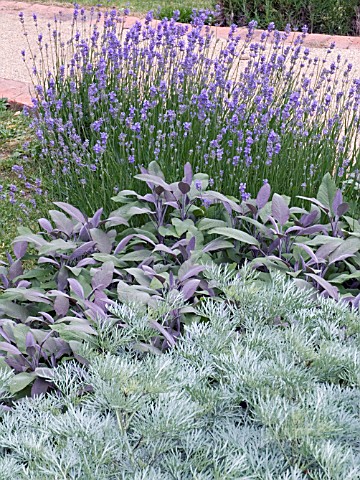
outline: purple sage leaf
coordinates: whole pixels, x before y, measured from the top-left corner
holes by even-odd
[[[286,224],[289,219],[290,215],[290,210],[284,199],[279,195],[275,193],[273,196],[272,201],[272,215],[275,220],[282,226]]]
[[[187,162],[184,167],[184,175],[183,182],[187,183],[187,184],[191,185],[193,178],[193,173],[191,164],[188,162]]]
[[[103,208],[99,208],[95,213],[92,218],[89,218],[89,223],[91,223],[92,227],[97,228],[100,222],[101,217],[103,212]]]
[[[15,242],[13,246],[13,250],[16,258],[19,259],[23,258],[27,250],[28,244],[26,241],[18,241],[20,242]]]
[[[184,275],[183,275],[179,277],[179,280],[182,281],[186,280],[192,277],[196,276],[200,273],[205,270],[206,267],[202,265],[199,265],[191,267]]]
[[[43,218],[42,218],[38,220],[38,222],[41,228],[45,230],[47,233],[51,233],[53,231],[53,227],[51,223],[47,219]]]
[[[22,353],[18,348],[14,346],[9,343],[4,342],[0,342],[0,351],[5,351],[11,354],[16,355],[22,355]]]
[[[83,300],[85,299],[84,291],[81,285],[76,279],[70,279],[72,278],[68,279],[68,282],[72,291],[79,297]]]
[[[43,378],[36,378],[31,388],[31,397],[33,398],[41,395],[47,393],[51,385],[51,383],[47,381]]]
[[[340,189],[337,189],[335,194],[334,199],[332,203],[332,208],[333,212],[337,212],[339,205],[341,205],[343,202],[343,198],[342,193]]]
[[[167,332],[165,328],[156,321],[154,320],[152,320],[149,322],[151,326],[160,332],[166,339],[170,346],[174,346],[175,345],[175,341],[173,337]]]
[[[69,309],[70,303],[69,304],[69,300],[66,296],[60,295],[55,298],[54,304],[54,308],[56,315],[62,317],[66,315]]]
[[[200,280],[198,279],[191,279],[186,282],[181,291],[183,295],[184,300],[188,300],[193,296],[197,289],[200,283]]]
[[[336,215],[339,217],[343,216],[349,209],[349,204],[345,202],[344,202],[340,204],[335,211]]]
[[[94,290],[103,290],[111,284],[113,280],[114,266],[113,262],[109,261],[103,264],[95,273],[92,279],[91,285]]]
[[[74,219],[83,224],[85,224],[86,220],[84,216],[80,211],[80,210],[73,206],[67,203],[61,202],[54,202],[54,203],[57,207],[61,209],[69,215]]]
[[[94,241],[88,241],[90,242],[86,242],[74,250],[74,252],[70,255],[69,260],[72,261],[82,256],[87,254],[92,251],[97,242]]]
[[[256,198],[256,202],[258,209],[260,209],[264,207],[269,200],[271,192],[271,188],[269,184],[265,183],[260,189]]]
[[[328,281],[318,275],[310,273],[306,273],[306,275],[314,279],[329,295],[330,296],[336,300],[338,300],[339,296],[339,292],[337,288],[329,283]]]

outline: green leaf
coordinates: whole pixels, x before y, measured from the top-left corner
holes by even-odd
[[[209,182],[209,176],[206,174],[201,173],[197,173],[193,176],[193,180],[192,182],[190,191],[188,195],[190,199],[193,199],[199,196],[199,192],[195,185],[195,181],[200,181],[201,183],[201,189],[203,192],[208,188]]]
[[[34,288],[8,288],[4,294],[3,297],[9,300],[27,301],[34,303],[43,303],[48,304],[52,303],[48,299],[45,294],[38,290]]]
[[[0,312],[12,318],[14,318],[18,320],[25,321],[29,315],[29,313],[26,307],[17,304],[11,301],[4,300],[0,300]]]
[[[126,213],[129,217],[131,217],[137,215],[149,214],[153,213],[151,209],[144,207],[131,206]]]
[[[123,262],[117,257],[113,255],[100,253],[95,253],[91,255],[96,261],[104,263],[108,261],[109,261],[113,262],[114,266],[121,267],[123,264]]]
[[[75,332],[77,332],[81,334],[87,334],[96,336],[98,335],[96,331],[88,324],[88,325],[81,323],[77,323],[75,322],[64,326],[64,331]],[[85,339],[89,338],[86,335]]]
[[[150,256],[150,254],[148,250],[140,250],[132,252],[119,257],[124,262],[133,261],[137,262],[141,262],[144,260],[148,259]]]
[[[352,231],[355,232],[360,233],[360,222],[354,218],[347,216],[343,216],[343,218],[348,224]]]
[[[128,273],[132,275],[139,284],[140,285],[144,286],[149,287],[151,282],[151,278],[145,274],[143,270],[139,268],[127,268],[129,269],[125,269]]]
[[[44,245],[39,248],[39,254],[41,255],[45,255],[51,252],[67,251],[75,249],[77,245],[73,242],[69,241],[66,241],[62,239],[56,239]]]
[[[10,379],[9,385],[9,389],[10,393],[14,394],[21,391],[29,385],[36,377],[37,376],[33,373],[21,372]]]
[[[151,161],[149,165],[148,166],[148,170],[149,174],[157,176],[164,180],[165,180],[165,177],[159,165],[156,161]]]
[[[64,340],[68,342],[73,340],[78,341],[79,339],[84,340],[87,342],[93,343],[94,341],[93,337],[98,334],[88,325],[67,325],[59,323],[60,324],[51,325],[50,328],[55,331],[59,333],[60,337]]]
[[[39,377],[49,379],[53,378],[54,374],[54,370],[50,368],[44,367],[39,367],[35,369],[35,374]]]
[[[72,351],[75,353],[81,352],[83,347],[83,342],[76,340],[70,340],[69,343],[69,345]]]
[[[153,223],[149,222],[148,223],[142,226],[142,228],[134,228],[134,232],[140,235],[143,235],[147,237],[154,242],[154,244],[158,243],[158,240],[156,236],[153,232],[149,230],[151,228],[153,231],[154,229]],[[124,237],[119,237],[119,241],[122,238]],[[124,235],[124,232],[122,232],[122,235]]]
[[[270,257],[258,258],[257,258],[251,261],[250,265],[255,267],[253,268],[257,268],[260,266],[265,265],[268,267],[281,270],[285,272],[289,271],[288,270],[288,267],[284,261],[274,256],[268,256]]]
[[[298,288],[302,290],[314,292],[315,298],[317,295],[317,291],[315,287],[312,284],[305,280],[299,278],[295,278],[293,281],[293,282]]]
[[[156,355],[162,355],[162,351],[153,346],[149,344],[140,343],[139,341],[139,343],[135,343],[133,346],[134,350],[138,351],[142,353],[152,353]]]
[[[24,353],[26,352],[26,336],[30,329],[27,325],[21,324],[15,324],[13,327],[13,334],[17,348]]]
[[[48,243],[41,235],[37,235],[32,233],[28,233],[28,234],[21,235],[15,238],[14,242],[18,242],[23,241],[31,243],[39,247],[46,245]]]
[[[159,234],[163,236],[164,237],[173,237],[178,238],[179,235],[178,234],[176,230],[173,226],[168,227],[160,226],[158,230]]]
[[[329,280],[330,283],[339,284],[341,284],[347,281],[352,279],[356,279],[360,281],[360,271],[355,272],[350,274],[342,274],[330,279]]]
[[[66,265],[65,267],[70,271],[74,274],[73,275],[77,277],[81,273],[82,269],[77,267],[71,267]]]
[[[154,277],[149,285],[150,288],[156,290],[162,289],[164,286],[163,284],[158,278]],[[164,276],[163,274],[162,276]]]
[[[360,238],[354,237],[350,237],[345,240],[329,257],[329,264],[340,261],[353,256],[360,251]]]
[[[33,233],[30,228],[22,226],[19,226],[17,229],[17,230],[19,234],[19,235],[23,235],[32,234]],[[16,242],[17,240],[18,239],[13,240]]]
[[[48,274],[48,273],[45,269],[41,268],[35,268],[28,271],[22,275],[18,277],[18,281],[20,279],[31,279],[35,278],[39,280],[45,278]]]
[[[187,219],[183,221],[177,218],[173,218],[171,221],[175,228],[178,235],[181,236],[190,229],[192,228],[190,227],[194,227],[194,223],[192,220],[188,219]]]
[[[96,243],[97,248],[99,249],[100,253],[109,254],[111,254],[110,253],[112,249],[112,240],[106,232],[97,228],[93,228],[95,229],[90,229],[90,233],[92,238]]]
[[[333,201],[335,197],[336,191],[337,190],[336,185],[329,172],[323,177],[316,199],[320,202],[332,212],[332,207]]]
[[[111,198],[113,201],[117,201],[118,198],[126,198],[126,200],[129,200],[125,197],[131,196],[140,197],[140,196],[136,191],[132,190],[122,190],[115,196]]]
[[[258,231],[266,235],[267,234],[271,233],[268,227],[267,227],[258,221],[250,217],[242,216],[240,216],[236,218],[238,218],[252,224],[256,227]]]
[[[226,222],[222,220],[215,219],[209,218],[204,218],[200,220],[200,221],[197,225],[197,227],[200,231],[214,229],[212,228],[226,227]]]
[[[140,290],[135,287],[127,285],[124,281],[118,281],[117,291],[119,300],[124,303],[129,303],[134,302],[140,304],[147,304],[151,298],[149,293]]]
[[[5,359],[6,358],[2,356],[1,358],[0,356],[0,370],[7,371],[8,371],[12,370],[10,366],[6,363]]]
[[[356,232],[347,232],[350,237],[353,237],[360,238],[360,233]]]
[[[317,235],[316,237],[310,240],[306,239],[303,243],[306,243],[307,245],[314,246],[320,245],[331,244],[331,243],[337,246],[341,245],[343,243],[343,239],[326,235]]]
[[[242,243],[259,246],[259,243],[256,238],[242,231],[227,227],[222,227],[224,228],[216,228],[210,231],[209,234],[215,234],[227,237],[227,238],[231,238],[238,241]]]

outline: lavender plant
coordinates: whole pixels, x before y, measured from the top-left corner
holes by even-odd
[[[133,175],[151,160],[156,160],[174,182],[184,164],[190,160],[195,170],[207,173],[218,190],[242,198],[256,194],[263,182],[269,181],[275,190],[284,194],[311,196],[326,172],[334,174],[337,185],[346,189],[347,198],[356,205],[359,199],[358,181],[359,171],[359,102],[360,82],[351,78],[352,65],[337,56],[334,61],[320,60],[302,45],[306,29],[289,46],[290,29],[280,34],[271,23],[258,42],[254,39],[255,21],[249,24],[247,36],[241,39],[236,26],[232,26],[227,41],[215,40],[211,27],[203,25],[210,12],[197,12],[190,27],[176,23],[177,13],[172,19],[154,23],[150,12],[143,23],[138,22],[128,30],[124,29],[124,16],[114,9],[105,13],[91,11],[89,22],[85,11],[75,6],[71,38],[63,38],[60,16],[46,34],[38,33],[38,51],[23,52],[24,61],[29,61],[35,88],[33,126],[43,148],[37,161],[54,180],[53,196],[68,201],[89,212],[100,206],[110,211],[110,199],[114,192],[125,187],[134,188]],[[330,59],[334,45],[327,51]]]

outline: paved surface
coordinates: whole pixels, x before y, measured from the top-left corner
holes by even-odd
[[[31,105],[31,84],[29,71],[22,59],[21,50],[25,49],[28,53],[29,48],[27,42],[36,50],[37,33],[31,14],[36,13],[38,20],[38,30],[46,33],[48,24],[61,10],[63,39],[70,38],[72,14],[73,9],[69,7],[0,0],[0,97],[8,98],[10,102],[16,105]],[[326,55],[327,49],[332,42],[336,42],[336,48],[333,55],[341,54],[342,58],[347,58],[354,66],[353,73],[355,77],[360,78],[360,37],[345,37],[314,34],[306,36],[305,43],[315,55],[322,57]],[[217,38],[226,38],[229,30],[227,27],[218,27],[213,29]],[[27,37],[24,36],[19,19],[19,12],[23,12],[26,25]],[[135,17],[128,17],[125,26],[127,29],[139,19]],[[260,37],[261,31],[256,31],[256,37]]]

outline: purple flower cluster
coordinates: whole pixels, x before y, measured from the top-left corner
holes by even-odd
[[[304,193],[303,183],[313,189],[326,171],[337,171],[344,180],[356,166],[358,151],[353,145],[359,129],[360,81],[352,81],[350,75],[351,65],[342,62],[340,57],[329,65],[310,54],[302,45],[306,28],[291,45],[285,43],[290,33],[289,29],[280,34],[272,23],[258,42],[254,40],[256,22],[251,22],[246,37],[242,40],[235,26],[231,26],[228,40],[215,44],[211,28],[204,25],[208,12],[197,12],[191,26],[177,24],[174,18],[153,23],[151,11],[143,23],[138,22],[128,30],[124,30],[124,18],[120,11],[91,12],[91,31],[83,12],[75,5],[73,37],[64,42],[56,29],[50,32],[46,50],[48,57],[58,58],[59,70],[49,69],[47,63],[39,57],[34,78],[35,84],[42,71],[42,81],[36,85],[35,114],[32,124],[43,149],[39,160],[53,172],[57,193],[87,209],[89,202],[108,201],[115,188],[128,187],[133,173],[154,159],[174,178],[188,160],[195,168],[208,173],[217,187],[228,193],[246,198],[257,191],[266,178],[276,191]],[[73,52],[65,62],[65,47]],[[245,54],[249,55],[249,61],[241,60]],[[44,43],[45,34],[38,43]]]
[[[12,204],[17,206],[26,216],[28,213],[30,208],[37,208],[37,200],[44,195],[47,195],[47,191],[43,191],[41,178],[30,179],[26,176],[23,165],[16,164],[12,166],[12,171],[17,177],[16,185],[12,183],[5,185],[0,185],[0,199],[5,200]]]

